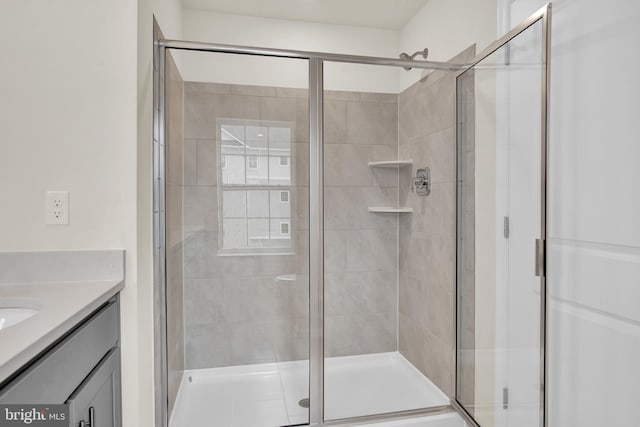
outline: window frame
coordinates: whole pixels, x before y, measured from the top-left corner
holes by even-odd
[[[295,228],[294,224],[296,220],[292,201],[294,197],[295,188],[292,164],[293,160],[295,127],[293,121],[273,121],[217,118],[216,126],[216,155],[218,159],[228,156],[222,153],[222,133],[221,128],[225,125],[251,127],[267,127],[288,128],[290,132],[290,146],[288,158],[289,176],[289,184],[247,184],[247,170],[259,170],[259,157],[265,157],[269,165],[269,157],[284,157],[282,156],[270,156],[268,148],[265,156],[244,153],[245,163],[245,184],[223,184],[222,167],[218,171],[217,199],[218,209],[218,241],[217,256],[239,256],[290,255],[295,254],[296,248]],[[275,237],[288,237],[289,246],[283,247],[256,247],[234,248],[224,247],[224,195],[225,191],[243,191],[245,195],[245,208],[244,225],[247,231],[246,237],[249,242],[249,220],[254,219],[266,219],[269,223],[269,241]],[[268,193],[269,216],[257,218],[248,216],[248,199],[247,195],[249,191],[264,191]],[[289,217],[275,217],[271,216],[272,197],[270,192],[277,192],[278,196],[273,200],[283,204],[289,204]],[[249,156],[256,156],[257,168],[249,168]],[[281,234],[281,223],[287,223],[289,233]],[[281,192],[288,192],[288,201],[284,203],[281,199]],[[277,231],[271,229],[274,222],[278,224]],[[225,161],[225,170],[229,162]],[[267,137],[267,148],[270,140]]]

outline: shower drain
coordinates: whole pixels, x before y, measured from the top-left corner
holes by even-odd
[[[309,408],[309,398],[302,398],[298,403],[299,406],[303,408]]]

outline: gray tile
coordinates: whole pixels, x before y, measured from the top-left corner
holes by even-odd
[[[297,144],[293,144],[292,149],[293,169],[292,184],[299,187],[308,186],[309,184],[309,144],[305,143],[301,143]]]
[[[428,307],[427,314],[429,331],[443,342],[448,343],[452,342],[454,335],[454,297],[453,282],[447,283],[440,283],[434,282],[429,284],[427,291],[427,297],[424,301],[428,301]]]
[[[397,146],[391,145],[373,145],[372,149],[372,153],[370,161],[385,161],[398,160],[398,151]]]
[[[167,183],[166,186],[166,204],[167,202],[165,224],[166,222],[166,238],[168,247],[172,247],[183,241],[183,186],[171,183]]]
[[[166,155],[167,173],[165,178],[168,183],[182,184],[183,172],[183,133],[184,113],[183,109],[184,89],[183,83],[178,70],[173,60],[169,58],[167,70],[167,97],[166,120],[167,131],[166,136]]]
[[[360,315],[364,314],[361,297],[359,293],[353,291],[355,287],[349,280],[345,272],[330,273],[328,271],[325,275],[325,289],[324,304],[325,316],[337,316]]]
[[[275,355],[275,361],[280,362],[299,360],[308,360],[309,356],[309,319],[304,317],[283,319],[267,321],[260,324],[260,328],[263,335],[273,348]]]
[[[324,139],[325,143],[347,143],[347,103],[343,101],[327,100],[324,104]]]
[[[453,347],[449,344],[441,341],[436,337],[427,331],[422,331],[412,320],[408,319],[405,315],[401,314],[399,320],[399,344],[400,352],[415,366],[448,396],[452,397],[454,392],[453,381],[454,366],[453,365]]]
[[[216,231],[218,227],[217,217],[218,217],[217,186],[188,186],[184,188],[184,225],[185,231],[194,231],[203,230]]]
[[[167,327],[167,359],[168,377],[170,397],[174,399],[180,384],[181,375],[185,367],[184,355],[185,341],[184,333],[183,272],[182,260],[183,256],[182,245],[179,244],[169,250],[167,255],[167,318],[168,322]]]
[[[226,324],[216,324],[214,325],[197,325],[186,329],[185,354],[185,369],[203,369],[216,367],[229,366],[230,362],[230,331]]]
[[[277,87],[276,90],[276,96],[280,97],[289,98],[297,98],[304,99],[308,98],[308,92],[309,92],[307,88],[287,88]]]
[[[325,230],[324,237],[325,270],[325,272],[342,272],[346,271],[346,235],[344,232],[335,230]]]
[[[223,256],[219,262],[223,276],[228,278],[258,276],[258,275],[275,276],[296,272],[295,265],[296,256],[292,255],[273,255],[269,256],[257,255],[249,255],[247,256]]]
[[[427,332],[426,340],[421,343],[426,348],[425,352],[426,358],[426,375],[449,397],[453,396],[454,390],[454,368],[453,364],[454,356],[454,351],[451,345],[442,341],[437,337]]]
[[[418,326],[415,320],[411,319],[401,312],[398,319],[399,324],[398,333],[398,342],[399,352],[404,356],[417,368],[424,374],[426,375],[427,360],[426,354],[426,349],[422,344],[424,341],[424,331],[420,328]]]
[[[377,93],[363,92],[361,95],[361,101],[364,102],[388,103],[397,103],[398,99],[398,94],[382,93]]]
[[[309,104],[307,99],[296,99],[295,134],[295,142],[309,142]]]
[[[339,91],[329,90],[325,90],[324,93],[325,100],[349,101],[359,102],[361,98],[361,92]]]
[[[350,102],[347,106],[347,143],[354,144],[398,145],[398,108],[396,103],[378,103]]]
[[[226,84],[211,83],[201,82],[185,82],[185,92],[196,93],[222,94],[230,94],[230,85]]]
[[[302,230],[297,233],[297,244],[295,258],[295,262],[296,266],[295,271],[298,275],[306,276],[305,281],[300,283],[308,284],[309,266],[309,230]],[[298,280],[303,280],[301,276]]]
[[[260,363],[274,363],[277,359],[275,346],[264,333],[262,326],[264,321],[259,321],[235,325],[230,330],[230,365],[240,365]]]
[[[243,277],[225,277],[224,284],[225,317],[230,324],[234,324],[294,317],[295,288],[288,286],[287,282],[276,281],[273,276],[247,276]]]
[[[261,119],[268,121],[287,121],[293,123],[296,121],[296,99],[271,97],[265,97],[260,99],[261,111]]]
[[[455,115],[455,81],[453,76],[447,76],[432,84],[417,83],[419,87],[414,96],[409,97],[401,95],[399,103],[399,127],[400,143],[404,142],[411,138],[430,134],[448,128],[454,127]]]
[[[396,312],[356,316],[349,315],[343,316],[330,316],[325,319],[325,357],[332,357],[383,352],[396,351]]]
[[[345,273],[353,293],[360,301],[363,312],[371,314],[378,313],[397,312],[398,283],[396,270],[390,271],[373,272],[373,271],[353,273]]]
[[[430,166],[432,182],[436,183],[451,182],[455,182],[455,133],[453,128],[448,128],[426,135],[410,139],[408,145],[412,146],[411,150],[413,159],[416,165],[425,166]]]
[[[430,305],[427,295],[427,291],[422,281],[402,271],[399,277],[399,313],[404,316],[406,320],[411,322],[414,329],[422,331],[426,330],[428,319],[427,310]]]
[[[368,163],[372,153],[371,147],[364,145],[342,144],[325,144],[325,185],[330,186],[371,186],[373,181],[373,175]]]
[[[217,185],[217,177],[218,161],[216,149],[216,141],[199,140],[197,144],[197,184],[202,185],[213,186]]]
[[[212,278],[208,279],[185,279],[185,298],[184,302],[185,316],[185,322],[187,328],[198,325],[211,325],[226,322],[224,308],[226,304],[224,297],[224,292],[222,279],[218,278]]]
[[[259,96],[263,97],[272,96],[276,95],[276,87],[262,86],[240,85],[230,85],[230,93],[233,95],[240,95]]]
[[[391,229],[380,229],[376,230],[347,230],[347,271],[354,272],[387,271],[395,271],[397,263],[397,254],[396,250],[397,240],[397,230]]]
[[[431,237],[428,242],[427,251],[428,255],[432,261],[428,263],[428,267],[432,267],[439,266],[436,273],[432,275],[433,282],[444,284],[452,284],[455,279],[455,239],[453,235],[438,234]]]
[[[218,247],[218,234],[214,232],[196,231],[184,240],[184,278],[209,278],[222,277],[223,271],[222,257],[217,255]]]
[[[222,118],[231,119],[260,120],[260,97],[236,95],[230,95],[214,94],[202,92],[186,92],[185,101],[185,112],[184,137],[190,139],[202,139],[213,140],[217,139],[217,120]]]
[[[325,229],[330,230],[373,229],[395,229],[397,225],[397,215],[392,215],[367,212],[369,206],[393,206],[397,197],[397,190],[393,188],[359,187],[326,187],[325,192]]]
[[[299,186],[295,188],[295,197],[292,198],[295,204],[296,208],[296,223],[299,230],[309,230],[309,191],[308,187],[303,186]]]
[[[197,184],[197,140],[184,140],[184,185],[193,185]]]

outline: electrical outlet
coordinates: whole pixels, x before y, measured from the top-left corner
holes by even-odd
[[[46,201],[45,210],[46,224],[57,225],[65,225],[69,224],[69,191],[48,191],[46,194]]]

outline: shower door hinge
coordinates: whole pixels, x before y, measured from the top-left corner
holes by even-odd
[[[503,390],[503,409],[508,409],[509,399],[509,391],[507,387],[504,387]]]
[[[536,239],[535,246],[535,254],[536,258],[535,263],[535,272],[536,276],[541,277],[546,277],[546,247],[544,239]]]
[[[510,235],[510,220],[508,216],[506,216],[504,217],[504,221],[503,230],[504,238],[508,239]]]

